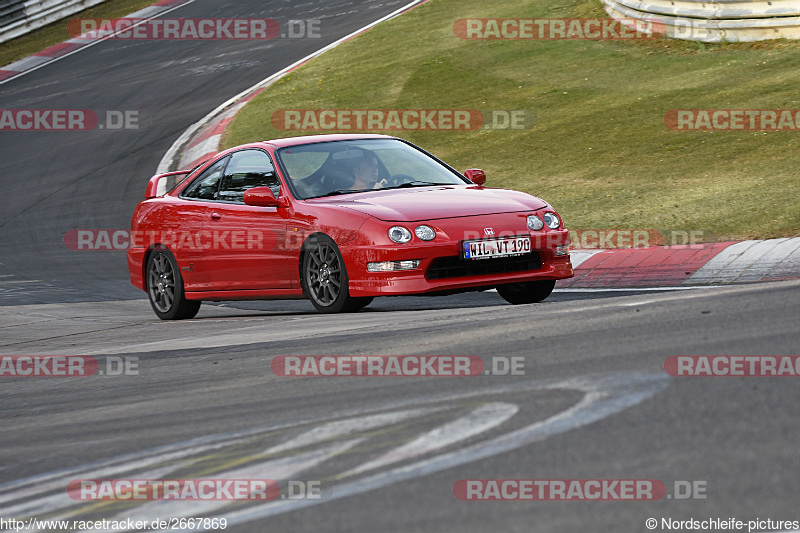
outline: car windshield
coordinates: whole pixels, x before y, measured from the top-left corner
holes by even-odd
[[[437,185],[462,185],[470,183],[459,174],[415,147],[396,139],[358,139],[356,140],[332,141],[287,147],[277,151],[277,159],[284,170],[297,196],[302,199],[306,199],[382,189],[422,187]]]

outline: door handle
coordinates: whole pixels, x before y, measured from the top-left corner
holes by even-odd
[[[211,216],[212,219],[217,220],[221,219],[222,215],[220,213],[216,212],[212,212],[210,216]]]

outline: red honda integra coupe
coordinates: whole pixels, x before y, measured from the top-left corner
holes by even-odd
[[[131,283],[147,293],[154,311],[163,320],[195,317],[202,301],[309,298],[318,311],[328,313],[358,311],[380,295],[447,294],[494,289],[511,304],[535,303],[550,295],[556,280],[574,276],[568,250],[569,236],[560,217],[546,201],[522,192],[484,187],[485,172],[473,168],[462,174],[430,154],[404,140],[390,136],[349,134],[295,137],[252,143],[224,151],[192,170],[160,174],[150,178],[144,200],[137,205],[132,220],[131,244],[127,257]]]

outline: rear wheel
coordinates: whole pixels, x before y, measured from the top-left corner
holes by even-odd
[[[354,298],[349,295],[348,284],[348,278],[342,255],[333,240],[326,236],[318,236],[309,241],[302,265],[303,284],[306,295],[318,311],[324,313],[353,312],[365,307],[372,301],[372,297]]]
[[[146,270],[146,287],[152,308],[158,317],[164,320],[192,319],[198,312],[202,301],[192,300],[186,300],[185,295],[183,281],[177,264],[172,254],[165,247],[153,251],[148,258]]]
[[[503,285],[497,287],[497,290],[501,297],[511,304],[527,304],[540,302],[548,297],[553,291],[555,284],[555,280],[542,280],[536,281]]]

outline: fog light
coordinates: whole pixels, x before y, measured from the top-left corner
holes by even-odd
[[[559,246],[556,246],[555,250],[554,251],[555,256],[564,256],[569,255],[569,245],[563,245]]]
[[[408,270],[416,269],[420,265],[420,260],[405,260],[401,261],[371,262],[367,264],[367,270],[370,272],[384,272]]]

